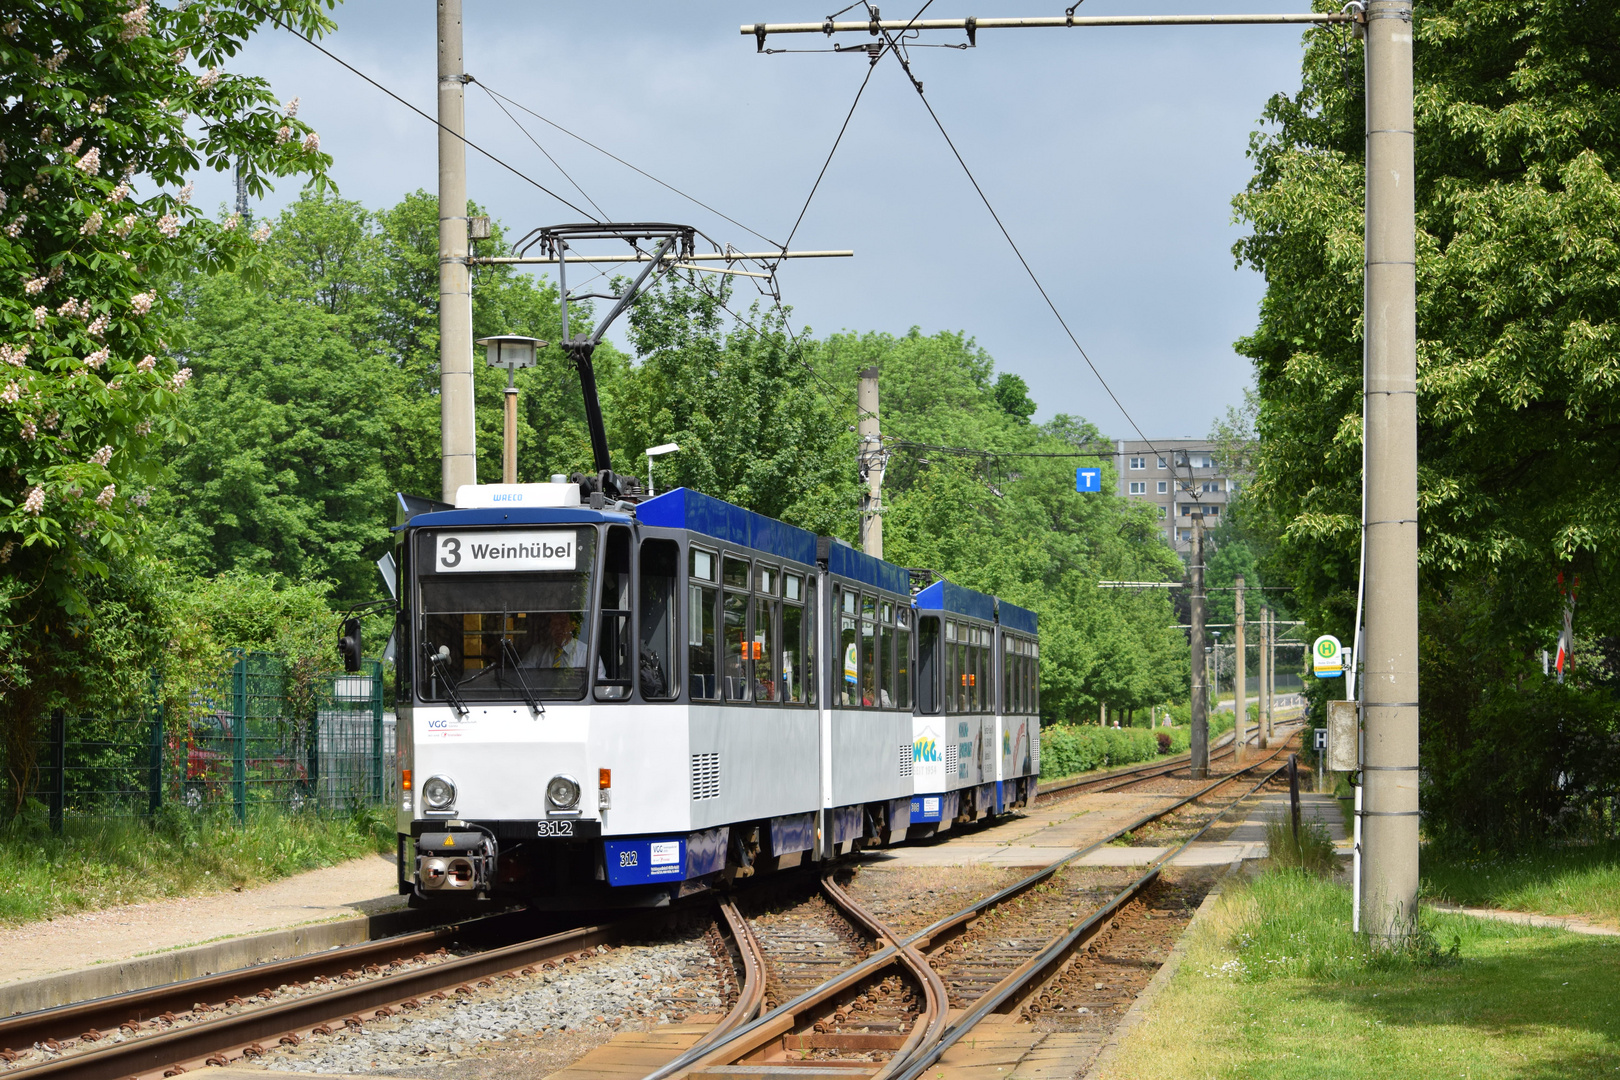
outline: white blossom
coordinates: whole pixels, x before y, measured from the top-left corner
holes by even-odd
[[[97,350],[84,358],[84,362],[87,367],[99,369],[104,365],[110,354],[110,350],[106,347]]]
[[[103,214],[99,211],[93,211],[80,230],[81,235],[90,236],[94,236],[98,234],[103,224]]]
[[[252,239],[261,243],[267,240],[271,234],[271,229],[268,222],[262,222],[259,226],[254,229],[251,235]]]
[[[74,141],[64,148],[66,153],[70,155],[76,154],[83,143],[83,137],[74,139]]]
[[[103,313],[95,318],[87,328],[87,332],[90,336],[99,340],[103,338],[110,324],[110,315]]]
[[[149,4],[143,3],[137,7],[123,14],[122,18],[125,25],[120,34],[120,40],[126,42],[148,33],[148,20]]]
[[[0,360],[17,367],[23,367],[30,352],[30,346],[25,343],[20,345],[0,344]]]
[[[97,175],[100,170],[100,157],[98,148],[92,147],[75,165],[84,175]]]
[[[112,232],[120,238],[126,238],[132,230],[137,220],[135,214],[128,214],[119,223],[112,228]]]
[[[288,118],[292,118],[296,116],[300,105],[301,99],[296,96],[285,104],[285,114]]]
[[[178,199],[181,205],[186,205],[190,202],[194,189],[194,183],[189,182],[178,192]]]
[[[166,237],[173,238],[177,236],[180,226],[177,214],[169,213],[160,218],[157,224],[159,231]]]
[[[9,562],[15,547],[14,542],[9,541],[0,548],[0,563]]]
[[[320,139],[318,133],[311,131],[304,139],[302,144],[305,151],[309,153],[318,152],[320,145]]]
[[[64,47],[56,51],[49,60],[45,61],[45,66],[50,72],[55,73],[70,54],[70,50]]]
[[[27,220],[27,216],[23,214],[19,214],[6,226],[4,230],[7,236],[14,239],[19,236]]]
[[[151,419],[143,419],[135,428],[137,435],[145,436],[150,434],[153,428],[153,423]]]
[[[26,441],[34,441],[37,437],[37,428],[35,422],[31,419],[24,419],[21,426],[21,437]]]
[[[183,63],[187,57],[188,53],[187,47],[182,47],[175,50],[172,54],[173,62],[178,65]]]
[[[0,212],[3,212],[8,202],[9,197],[7,195],[3,190],[0,190]]]
[[[147,314],[151,310],[156,298],[154,290],[142,293],[136,294],[130,298],[131,307],[136,314],[141,315]]]
[[[131,189],[127,181],[121,181],[113,190],[109,195],[109,199],[113,204],[120,204],[129,194]]]
[[[37,516],[42,512],[44,506],[45,494],[42,484],[33,488],[29,493],[24,504],[25,511]]]
[[[43,324],[44,320],[48,317],[49,313],[48,309],[43,306],[37,306],[32,311],[34,325],[37,327]]]
[[[95,500],[97,505],[102,509],[106,509],[111,505],[116,493],[116,484],[108,484],[100,493]]]
[[[181,390],[189,381],[192,376],[192,370],[188,367],[182,367],[175,374],[172,379],[172,386],[175,391]]]
[[[44,277],[29,279],[25,284],[25,292],[29,295],[36,295],[42,292],[46,287],[48,283],[48,279]]]
[[[150,492],[146,491],[142,491],[133,497],[132,501],[137,508],[144,508],[147,504],[150,498]],[[150,422],[147,422],[148,431],[150,428]]]
[[[103,115],[105,114],[108,97],[104,95],[103,97],[97,99],[91,103],[89,107],[92,113],[96,115]]]
[[[156,363],[156,358],[151,355],[146,355],[137,365],[137,370],[143,373],[148,373],[154,370]]]
[[[217,83],[220,76],[220,71],[216,68],[211,68],[198,78],[197,84],[199,89],[206,90],[210,89]]]
[[[292,134],[292,129],[286,125],[282,125],[277,130],[277,136],[276,141],[277,145],[281,145],[289,140]]]
[[[47,413],[44,418],[43,425],[46,430],[55,430],[59,422],[60,416],[55,410]]]
[[[0,391],[0,401],[4,401],[7,404],[15,404],[20,396],[20,390],[18,384],[14,382],[10,382],[3,391]]]
[[[222,228],[227,231],[232,231],[236,229],[241,222],[241,215],[237,213],[233,212],[226,218],[222,224]]]
[[[113,446],[106,445],[97,450],[90,459],[90,463],[95,465],[104,467],[108,464],[113,453]]]

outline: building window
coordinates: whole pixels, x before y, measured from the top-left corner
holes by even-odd
[[[1134,481],[1129,483],[1129,493],[1133,495],[1146,494],[1146,482],[1138,482]]]
[[[1167,493],[1168,485],[1166,481],[1157,481],[1157,493],[1162,494]]]
[[[1204,507],[1204,513],[1206,517],[1212,517],[1219,516],[1220,508],[1219,504],[1209,504]]]
[[[1192,538],[1191,530],[1187,529],[1181,529],[1179,532],[1179,539],[1183,542],[1190,542]]]
[[[1204,481],[1202,484],[1202,491],[1206,493],[1219,493],[1221,490],[1221,483],[1218,479],[1211,481]]]
[[[1165,456],[1157,456],[1157,466],[1159,469],[1163,469],[1167,468],[1167,462]]]
[[[1164,505],[1159,505],[1158,509],[1160,518],[1163,519],[1167,518],[1168,514],[1168,507]]]
[[[1131,457],[1129,460],[1129,468],[1133,470],[1140,470],[1146,468],[1146,457]]]

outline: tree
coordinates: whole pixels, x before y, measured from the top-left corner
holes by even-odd
[[[1563,602],[1558,575],[1582,578],[1581,620],[1592,635],[1615,634],[1615,561],[1620,519],[1604,482],[1620,447],[1620,186],[1613,172],[1620,153],[1619,8],[1575,0],[1441,0],[1418,8],[1414,19],[1417,140],[1419,493],[1425,760],[1447,761],[1441,743],[1469,743],[1521,703],[1527,725],[1539,674],[1533,658],[1556,634]],[[1272,99],[1253,145],[1255,177],[1234,205],[1253,230],[1235,252],[1267,276],[1259,326],[1238,348],[1256,360],[1263,452],[1251,494],[1278,540],[1267,562],[1275,578],[1293,580],[1312,625],[1344,634],[1353,623],[1360,534],[1363,109],[1360,47],[1325,29],[1309,32],[1301,93]],[[1458,825],[1446,778],[1430,773],[1430,829]],[[1430,665],[1452,653],[1470,657],[1480,699]],[[1448,617],[1458,605],[1478,614],[1472,621]]]
[[[322,184],[328,164],[315,133],[295,117],[296,101],[283,108],[262,79],[221,70],[254,30],[275,19],[315,36],[329,28],[330,0],[202,0],[176,9],[98,0],[62,4],[20,0],[0,15],[0,328],[0,417],[0,559],[6,623],[22,630],[6,642],[1,708],[13,777],[29,775],[36,719],[53,703],[85,698],[88,687],[129,683],[110,674],[142,671],[134,652],[83,648],[123,615],[97,613],[98,598],[142,593],[139,584],[113,579],[130,572],[147,494],[162,478],[161,444],[184,435],[174,409],[191,372],[176,366],[163,330],[178,301],[158,286],[184,269],[251,266],[257,241],[235,218],[210,223],[189,205],[191,173],[240,163],[250,190],[263,192],[267,177],[306,174]]]

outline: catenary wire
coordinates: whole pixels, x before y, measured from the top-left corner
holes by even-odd
[[[373,78],[334,54],[294,27],[275,20],[277,24],[344,68],[442,130],[449,130],[445,125]],[[453,133],[463,144],[580,214],[595,222],[600,220],[559,194],[553,191],[460,133]]]
[[[601,207],[517,119],[491,91],[475,78],[468,76],[469,80],[489,95],[492,101],[524,136],[534,145],[569,182],[605,221],[610,217]]]
[[[506,95],[492,89],[480,80],[477,84],[488,93],[517,109],[552,127],[694,204],[753,235],[774,247],[783,247],[779,243],[718,210],[708,204],[583,137]]]
[[[1000,217],[927,98],[920,83],[911,71],[909,62],[900,54],[899,48],[888,31],[881,30],[893,54],[946,143],[1028,276],[1079,354],[1127,421],[1154,454],[1159,454],[1156,447],[1126,408],[1078,340]],[[870,2],[866,2],[866,7],[871,10]]]

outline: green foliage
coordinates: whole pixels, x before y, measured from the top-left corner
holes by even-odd
[[[1605,842],[1558,845],[1506,856],[1495,853],[1459,852],[1428,845],[1422,851],[1423,894],[1452,903],[1555,915],[1576,915],[1620,924],[1620,841],[1610,840]]]
[[[1115,766],[1150,760],[1160,755],[1160,748],[1154,733],[1145,729],[1125,728],[1118,729],[1095,726],[1055,724],[1041,726],[1041,777],[1048,780]]]
[[[1312,874],[1331,874],[1340,868],[1332,839],[1322,822],[1311,819],[1302,820],[1299,831],[1296,835],[1290,818],[1278,817],[1266,821],[1265,830],[1268,852],[1267,866],[1280,869],[1293,869]]]
[[[43,807],[35,803],[0,829],[0,856],[10,869],[7,889],[0,893],[0,923],[25,923],[72,912],[251,885],[370,854],[393,851],[392,815],[384,807],[328,817],[267,812],[251,815],[245,827],[236,827],[233,820],[171,805],[155,824],[128,819],[70,820],[62,837],[49,834]]]
[[[1567,828],[1620,773],[1612,751],[1583,766],[1579,782],[1558,784],[1554,728],[1567,714],[1574,743],[1611,740],[1617,728],[1610,673],[1588,667],[1576,680],[1591,696],[1542,690],[1533,660],[1558,632],[1562,603],[1558,574],[1581,577],[1579,627],[1597,639],[1620,631],[1612,601],[1620,517],[1602,479],[1617,452],[1613,434],[1620,408],[1620,182],[1613,171],[1620,158],[1620,82],[1613,43],[1620,31],[1620,8],[1569,1],[1444,0],[1418,8],[1413,26],[1416,81],[1420,562],[1424,597],[1421,683],[1428,828],[1490,845],[1522,843]],[[1252,146],[1256,174],[1235,208],[1253,230],[1235,252],[1268,280],[1258,328],[1238,346],[1257,363],[1263,453],[1249,497],[1256,523],[1276,540],[1261,562],[1270,579],[1292,581],[1310,626],[1344,634],[1351,629],[1357,576],[1361,459],[1363,102],[1361,46],[1324,29],[1309,32],[1301,92],[1272,99]]]

